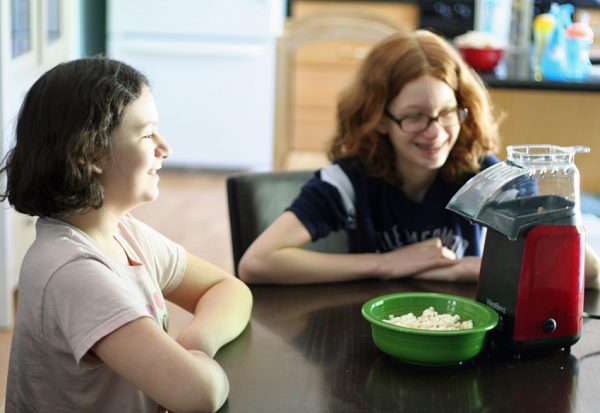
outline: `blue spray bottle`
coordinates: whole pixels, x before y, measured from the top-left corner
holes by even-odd
[[[559,5],[552,2],[549,13],[555,17],[555,23],[554,28],[548,40],[541,59],[540,67],[543,78],[547,80],[558,81],[568,80],[569,70],[567,52],[567,39],[566,30],[571,24],[571,16],[574,11],[574,6],[570,4]]]

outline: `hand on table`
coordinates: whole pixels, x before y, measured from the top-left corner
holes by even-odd
[[[476,281],[479,275],[481,263],[481,257],[470,256],[454,261],[453,265],[434,268],[423,271],[415,275],[416,279],[432,281]]]
[[[382,278],[395,278],[409,276],[422,273],[428,270],[442,269],[457,264],[455,253],[444,246],[439,238],[432,238],[424,241],[408,245],[380,255],[381,263],[381,270]]]

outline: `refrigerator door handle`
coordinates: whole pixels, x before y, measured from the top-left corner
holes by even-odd
[[[267,55],[266,45],[257,44],[233,44],[210,42],[189,42],[155,41],[123,40],[119,42],[119,48],[121,53],[144,55],[198,56],[214,56],[225,57],[227,56],[239,58],[243,57],[250,58],[261,58]]]

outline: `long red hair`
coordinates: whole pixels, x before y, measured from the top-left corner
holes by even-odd
[[[479,159],[484,155],[495,152],[499,146],[498,119],[494,114],[489,95],[481,79],[462,59],[455,49],[446,40],[424,29],[413,32],[400,32],[385,39],[373,47],[363,63],[354,82],[340,97],[337,108],[338,129],[329,149],[329,157],[331,161],[351,157],[358,157],[371,175],[385,178],[392,183],[398,183],[395,167],[395,154],[388,136],[380,133],[377,128],[381,121],[386,107],[395,99],[406,84],[424,75],[432,76],[445,82],[453,90],[460,105],[468,109],[468,116],[461,126],[458,139],[441,171],[445,181],[462,183],[469,174],[479,172]]]

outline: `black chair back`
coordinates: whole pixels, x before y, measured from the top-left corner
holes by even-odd
[[[234,267],[236,276],[238,276],[238,264],[243,254],[250,245],[275,219],[279,217],[298,195],[303,184],[313,175],[314,171],[278,171],[276,172],[257,172],[236,174],[227,178],[227,191]],[[308,244],[304,247],[314,251],[341,253],[347,252],[348,248],[347,236],[344,230],[331,234],[327,237]]]

